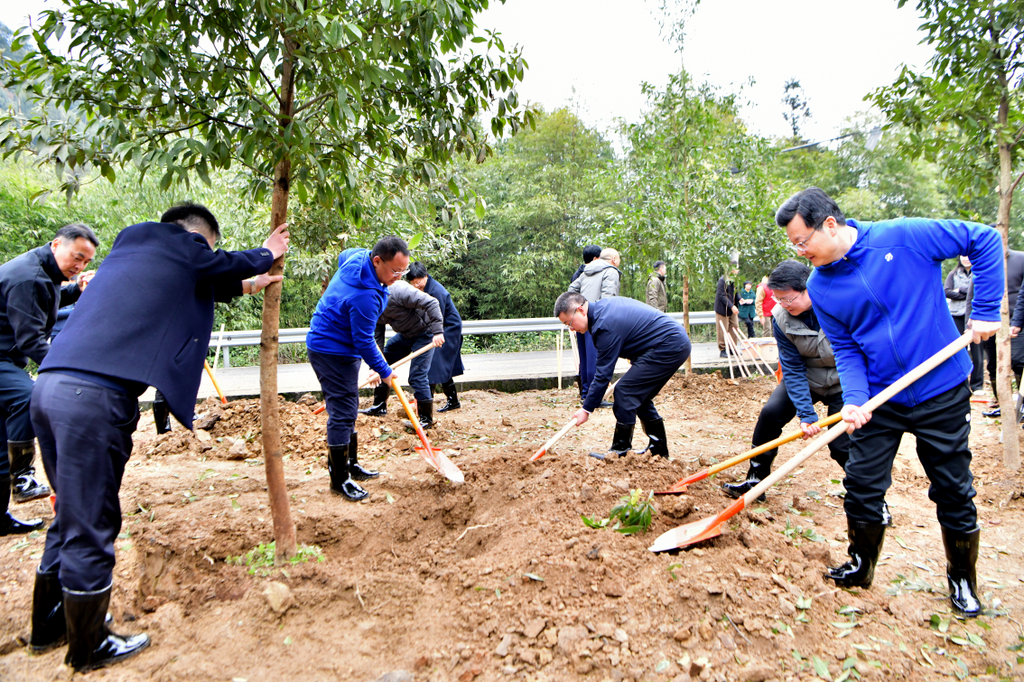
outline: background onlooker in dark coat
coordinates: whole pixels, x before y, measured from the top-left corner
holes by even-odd
[[[944,285],[945,294],[948,307],[958,330],[963,333],[965,329],[965,322],[969,317],[969,295],[973,293],[971,266],[970,260],[965,256],[960,256],[958,265],[947,275]],[[984,384],[984,352],[982,344],[972,344],[969,349],[973,367],[970,377],[970,387],[973,392],[982,389]]]
[[[600,246],[594,245],[588,245],[583,250],[583,262],[574,273],[570,280],[570,284],[576,280],[583,272],[587,265],[600,256],[602,250]]]
[[[751,281],[745,281],[743,287],[737,296],[738,300],[738,312],[740,320],[746,325],[748,338],[756,335],[754,329],[753,322],[757,315],[755,308],[756,292],[752,287]]]
[[[440,306],[443,319],[445,343],[442,347],[434,351],[427,379],[431,385],[439,383],[447,399],[446,405],[436,409],[438,413],[460,408],[454,377],[461,376],[464,372],[464,366],[461,359],[462,335],[462,319],[448,291],[428,274],[427,268],[421,263],[417,262],[410,265],[407,279],[413,286],[436,299]]]
[[[720,353],[720,357],[726,357],[727,353],[726,337],[723,332],[723,325],[734,341],[738,343],[738,332],[739,326],[737,300],[734,282],[732,278],[739,273],[735,263],[729,265],[728,273],[719,278],[717,285],[714,306],[717,343]]]

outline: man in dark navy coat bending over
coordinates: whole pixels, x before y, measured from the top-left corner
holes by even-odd
[[[617,421],[609,454],[624,455],[630,450],[637,416],[650,440],[646,451],[667,458],[668,450],[664,422],[653,404],[653,398],[690,355],[691,343],[683,327],[670,317],[647,305],[631,299],[615,297],[589,302],[578,292],[566,292],[557,299],[553,313],[564,324],[577,333],[591,332],[597,353],[596,373],[585,397],[582,408],[573,415],[579,425],[586,422],[591,412],[598,408],[613,375],[616,362],[621,357],[630,360],[632,365],[616,386],[613,411]]]
[[[265,275],[242,281],[267,270],[286,251],[289,236],[283,224],[258,249],[236,252],[212,250],[219,236],[219,225],[209,210],[197,204],[182,204],[167,211],[158,222],[141,223],[122,230],[65,327],[44,360],[32,395],[31,414],[46,474],[57,495],[56,519],[48,530],[44,554],[37,572],[33,603],[31,647],[40,652],[68,640],[66,663],[81,672],[123,660],[149,646],[148,635],[120,636],[109,631],[105,619],[110,599],[115,539],[122,525],[118,493],[139,415],[137,398],[150,384],[162,392],[173,415],[189,429],[214,319],[214,304],[266,286],[272,279]]]

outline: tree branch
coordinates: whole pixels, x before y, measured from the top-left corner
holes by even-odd
[[[1008,193],[1011,197],[1012,196],[1016,188],[1021,181],[1024,176],[1024,172],[1022,172],[1017,178],[1011,186]]]

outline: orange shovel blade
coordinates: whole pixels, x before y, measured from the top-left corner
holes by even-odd
[[[744,508],[745,500],[740,498],[717,516],[683,525],[666,532],[657,538],[648,549],[653,552],[666,551],[691,545],[720,535],[722,526],[726,521]]]

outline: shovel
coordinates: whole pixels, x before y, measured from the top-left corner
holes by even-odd
[[[451,481],[458,483],[464,482],[464,476],[461,471],[440,449],[432,447],[421,425],[413,412],[409,403],[397,381],[393,381],[392,386],[423,445],[422,449],[416,448],[426,462]]]
[[[575,418],[571,419],[528,460],[532,462],[544,456],[554,445],[558,441],[570,430],[577,425]],[[611,396],[618,381],[616,381],[609,386],[602,400],[606,400]]]
[[[716,516],[674,528],[659,536],[648,549],[653,552],[665,551],[683,547],[718,536],[724,523],[752,503],[769,488],[787,476],[801,464],[823,447],[841,435],[848,428],[844,422],[832,427],[824,434],[816,438],[795,456]],[[972,342],[973,332],[968,329],[964,334],[872,398],[864,405],[865,409],[872,412],[898,393],[967,346]]]
[[[400,366],[409,362],[419,356],[434,348],[433,343],[429,343],[391,365],[392,370]],[[314,415],[321,413],[326,409],[326,403],[313,411]],[[369,384],[371,380],[367,379],[357,387],[360,389],[363,388]]]
[[[799,429],[789,434],[785,435],[710,467],[704,469],[680,480],[664,491],[656,491],[655,494],[674,494],[686,492],[688,485],[694,483],[773,449],[797,439],[803,436],[803,431]],[[818,421],[815,425],[821,428],[825,428],[834,424],[841,420],[841,413],[837,413]]]
[[[228,402],[226,398],[220,388],[217,382],[210,366],[208,362],[204,360],[204,366],[207,373],[214,387],[220,398],[222,404],[227,404]]]

